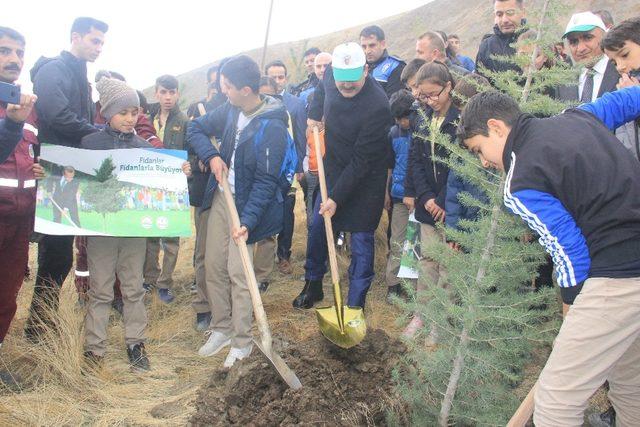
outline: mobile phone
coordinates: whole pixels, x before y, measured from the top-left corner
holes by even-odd
[[[0,82],[0,101],[9,104],[20,104],[21,92],[20,87],[15,85],[3,82]]]

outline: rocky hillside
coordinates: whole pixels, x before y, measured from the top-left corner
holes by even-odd
[[[414,10],[374,22],[385,30],[390,53],[409,59],[413,57],[416,36],[428,30],[442,30],[448,33],[457,33],[461,38],[465,53],[474,58],[482,36],[491,31],[493,24],[491,0],[436,0]],[[356,41],[361,28],[372,23],[364,23],[355,27],[317,37],[269,46],[267,60],[282,59],[291,68],[294,79],[302,79],[302,69],[299,65],[302,54],[307,47],[316,46],[323,50],[331,51],[335,45],[345,41]],[[616,22],[635,16],[640,15],[640,2],[636,0],[567,0],[567,4],[576,12],[589,10],[608,9],[613,13]],[[200,98],[205,94],[205,74],[211,63],[178,76],[181,83],[184,106]],[[569,16],[558,16],[558,34],[564,29]],[[261,54],[261,47],[244,53],[259,61]],[[530,8],[535,9],[541,0],[526,0]]]

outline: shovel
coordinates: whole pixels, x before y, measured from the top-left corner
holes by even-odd
[[[316,308],[317,318],[321,332],[331,342],[342,348],[350,348],[358,344],[364,339],[366,332],[366,325],[362,308],[344,306],[342,298],[332,224],[330,216],[325,212],[324,219],[334,297],[334,305],[329,307]],[[317,159],[318,173],[321,192],[322,202],[326,202],[328,198],[323,162],[320,144],[318,128],[316,126],[313,131],[314,135],[315,151]]]
[[[254,343],[267,358],[289,387],[295,390],[299,389],[303,386],[295,373],[288,367],[283,359],[272,350],[272,337],[260,295],[252,263],[250,259],[246,242],[243,240],[236,242],[239,248],[242,263],[252,302],[254,314],[261,337],[260,342],[254,339]],[[221,185],[233,228],[240,228],[240,221],[235,202],[231,193],[226,172],[223,172]]]

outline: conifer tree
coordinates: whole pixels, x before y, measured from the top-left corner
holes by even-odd
[[[527,243],[528,230],[521,221],[503,208],[504,177],[500,172],[484,170],[477,159],[461,147],[450,141],[448,136],[436,132],[422,138],[446,146],[451,156],[443,160],[459,177],[481,189],[487,200],[478,200],[467,194],[460,194],[460,203],[480,209],[476,221],[461,221],[462,231],[445,229],[446,240],[459,243],[463,250],[455,251],[444,243],[422,246],[423,254],[439,262],[447,271],[447,284],[444,288],[430,282],[427,290],[418,295],[407,287],[411,297],[408,303],[401,304],[408,314],[420,313],[425,326],[408,345],[409,350],[403,364],[395,373],[399,393],[408,404],[412,425],[505,425],[520,402],[514,391],[522,379],[524,366],[529,362],[532,349],[550,344],[557,330],[559,316],[556,293],[552,288],[534,292],[531,284],[537,268],[545,258],[541,245]],[[528,43],[535,45],[532,56],[501,59],[517,63],[525,72],[482,73],[490,77],[495,87],[519,100],[523,111],[539,115],[550,115],[560,112],[565,106],[549,98],[552,88],[570,79],[574,72],[567,65],[557,64],[548,69],[537,70],[532,66],[539,47],[552,57],[551,46],[557,38],[557,25],[549,17],[563,16],[563,7],[558,0],[544,0],[536,17],[529,22],[536,22],[536,39]],[[436,348],[426,348],[425,339],[434,328],[439,334]]]
[[[94,169],[95,175],[88,185],[86,190],[83,194],[83,198],[91,207],[96,212],[102,215],[104,228],[106,231],[106,218],[109,213],[115,213],[121,210],[125,199],[121,191],[122,185],[118,180],[116,175],[113,173],[116,168],[110,156],[103,161],[98,169]]]

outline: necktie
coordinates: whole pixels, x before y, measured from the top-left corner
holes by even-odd
[[[593,69],[589,68],[587,71],[586,79],[583,88],[582,95],[580,101],[582,103],[588,103],[592,102],[594,86],[594,75],[595,73]]]

